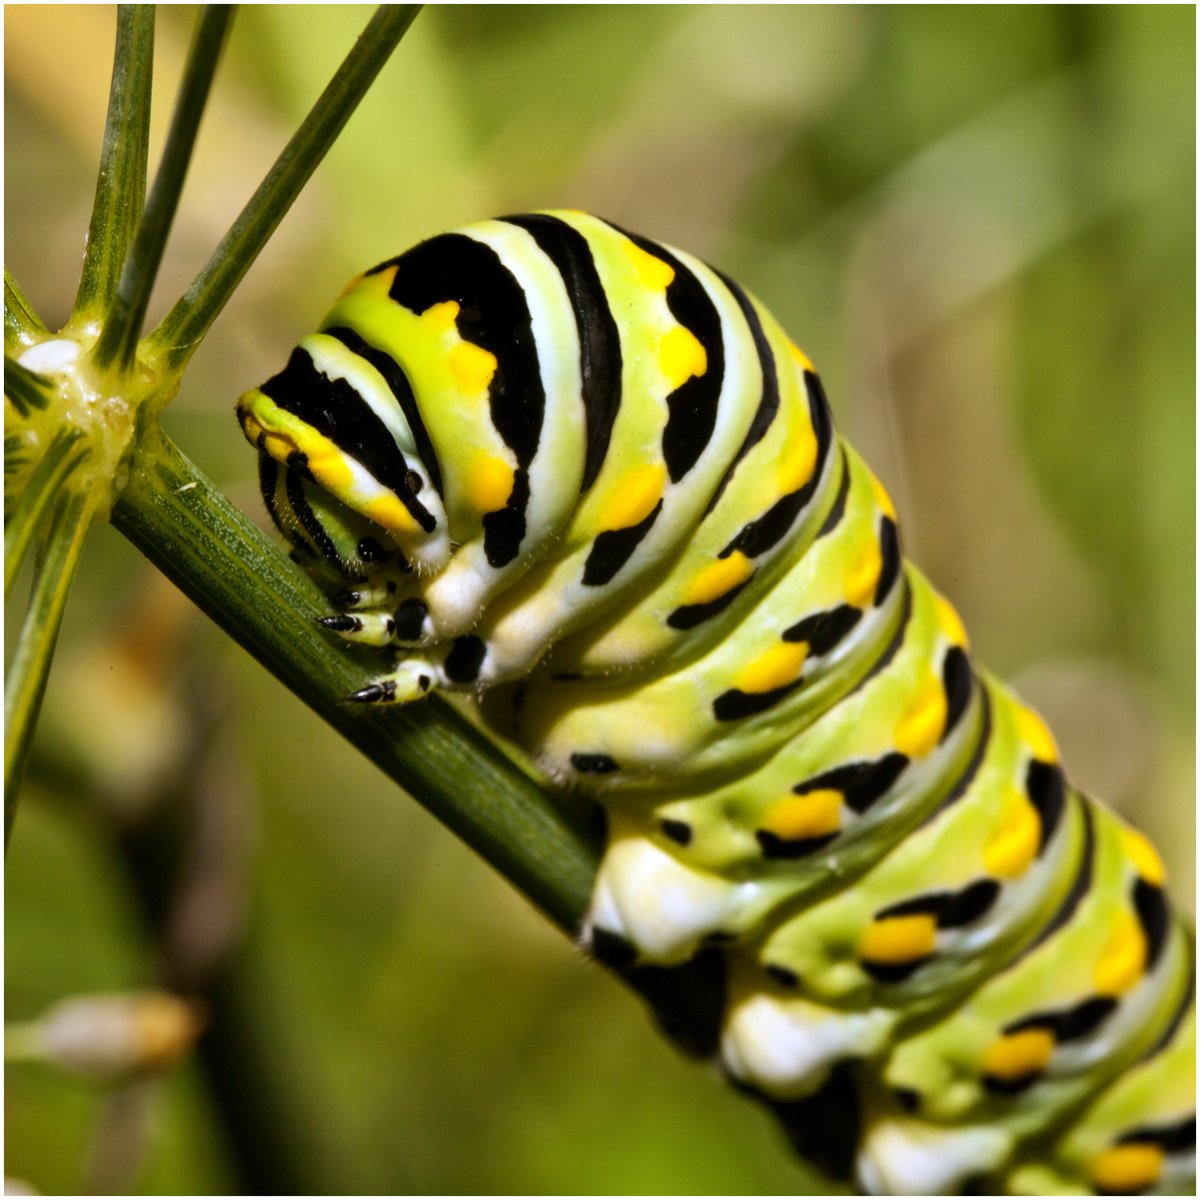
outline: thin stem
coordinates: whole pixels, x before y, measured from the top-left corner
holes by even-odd
[[[211,617],[302,700],[514,884],[566,932],[575,935],[588,902],[599,857],[601,835],[590,813],[551,796],[510,758],[447,703],[435,695],[413,706],[379,708],[344,704],[340,700],[381,670],[380,660],[371,651],[332,640],[314,619],[328,610],[328,603],[313,583],[266,540],[155,426],[144,440],[130,480],[111,514],[114,525]],[[715,1034],[713,965],[699,962],[686,969],[637,968],[624,979],[650,1002],[673,1037],[688,1048],[710,1052]]]
[[[359,646],[334,645],[313,619],[329,607],[314,584],[264,538],[155,426],[145,439],[129,483],[113,510],[112,522],[214,620],[299,697],[515,885],[564,930],[574,936],[587,905],[599,857],[601,834],[588,815],[552,798],[476,728],[436,695],[412,706],[380,708],[345,705],[337,701],[380,670],[379,659]],[[712,949],[679,968],[636,967],[621,973],[623,980],[649,1003],[667,1034],[689,1052],[711,1057],[717,1045],[725,993],[722,954]],[[853,1116],[846,1100],[822,1093],[810,1105],[795,1103],[807,1126],[824,1132],[827,1119],[837,1129],[849,1128]]]
[[[302,124],[199,274],[147,341],[144,352],[164,370],[181,370],[316,168],[419,11],[420,5],[380,6]]]
[[[46,377],[23,366],[16,359],[6,356],[4,362],[4,394],[22,417],[27,417],[32,410],[45,410],[55,393],[54,384]]]
[[[30,605],[7,676],[5,695],[5,842],[6,848],[16,812],[17,794],[42,698],[69,590],[95,508],[94,500],[85,492],[69,491],[61,495],[50,524],[44,549],[36,568]]]
[[[208,5],[201,11],[181,83],[177,102],[163,154],[130,254],[124,265],[113,306],[106,319],[104,329],[94,351],[94,361],[103,368],[115,362],[122,371],[130,367],[193,151],[196,136],[234,8],[226,5]]]
[[[127,486],[114,508],[113,523],[209,615],[297,695],[506,876],[561,926],[574,932],[587,903],[599,851],[598,841],[586,818],[559,805],[480,732],[438,697],[404,709],[347,705],[340,700],[380,673],[381,661],[371,652],[334,641],[314,620],[329,608],[321,593],[155,428],[147,433]]]
[[[4,344],[6,353],[15,354],[49,332],[10,272],[5,267],[4,276]]]
[[[121,5],[118,10],[116,44],[101,159],[80,284],[69,326],[99,321],[111,305],[144,202],[148,148],[155,10],[149,5]]]
[[[58,495],[64,480],[88,457],[86,449],[70,453],[83,435],[79,429],[64,429],[57,433],[31,473],[16,503],[5,515],[4,541],[4,597],[6,602],[48,504]]]

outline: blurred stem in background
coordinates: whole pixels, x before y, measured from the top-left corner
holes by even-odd
[[[247,885],[255,806],[236,747],[226,731],[228,713],[219,688],[202,663],[184,663],[181,655],[194,623],[174,592],[141,578],[115,628],[62,665],[77,680],[77,726],[59,733],[58,755],[33,760],[33,779],[72,794],[78,807],[102,822],[119,872],[130,883],[151,953],[155,986],[186,1001],[199,1017],[198,1057],[240,1192],[255,1194],[336,1192],[329,1127],[321,1122],[319,1081],[288,1019],[289,1003],[270,974],[270,959],[248,934]],[[148,1111],[146,1087],[170,1061],[150,1063],[127,1084],[118,1079],[101,1116],[88,1169],[87,1191],[125,1192],[137,1177]],[[86,1026],[79,1022],[74,1063],[87,1070]],[[125,719],[117,726],[105,719],[103,708],[118,702]],[[113,1073],[91,1071],[101,1082]],[[98,1063],[103,1045],[89,1057]]]

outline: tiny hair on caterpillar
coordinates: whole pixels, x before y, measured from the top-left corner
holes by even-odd
[[[1194,1192],[1194,940],[1168,901],[1163,863],[1147,838],[1068,783],[1054,737],[1037,714],[975,662],[957,611],[904,556],[892,498],[836,428],[815,366],[750,292],[700,260],[579,211],[554,211],[482,221],[430,239],[356,277],[279,373],[240,398],[237,418],[258,453],[263,501],[297,561],[327,587],[339,611],[322,622],[343,638],[386,649],[389,667],[350,698],[373,705],[412,702],[438,689],[475,692],[486,725],[525,751],[551,781],[593,797],[607,815],[607,842],[582,936],[597,957],[622,970],[684,964],[703,954],[718,965],[722,1017],[713,1052],[732,1082],[772,1104],[798,1147],[873,1193],[1170,1194]],[[834,1140],[811,1129],[814,1107],[835,1094],[855,1118]]]

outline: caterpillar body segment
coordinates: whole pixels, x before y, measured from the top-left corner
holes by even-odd
[[[958,1133],[973,1128],[992,1139],[1004,1133],[996,1161],[976,1167],[996,1171],[1019,1147],[1069,1119],[1096,1091],[1098,1077],[1112,1080],[1153,1048],[1191,994],[1192,961],[1185,933],[1139,911],[1142,881],[1123,852],[1123,827],[1102,809],[1091,813],[1098,828],[1093,841],[1094,884],[1054,933],[1035,941],[942,1020],[893,1044],[879,1078],[888,1101],[870,1118],[862,1152],[861,1174],[871,1180],[873,1165],[885,1171],[916,1125],[918,1142],[933,1146],[928,1126]],[[942,1191],[962,1185],[953,1177],[936,1181]]]
[[[663,674],[672,663],[683,663],[722,636],[768,590],[777,574],[796,562],[828,522],[838,521],[851,479],[846,456],[832,446],[832,425],[827,402],[815,372],[779,371],[774,356],[790,356],[794,349],[767,313],[738,290],[740,307],[758,323],[754,327],[759,367],[758,397],[750,428],[680,555],[659,565],[650,588],[633,592],[579,632],[556,643],[544,664],[548,672],[589,676]]]
[[[839,526],[805,546],[775,572],[770,587],[749,597],[744,619],[701,653],[699,636],[691,660],[677,667],[663,661],[653,680],[641,675],[629,681],[617,673],[605,681],[551,670],[545,687],[525,693],[508,735],[539,757],[551,774],[586,776],[573,763],[573,757],[604,755],[618,764],[596,783],[601,787],[660,787],[684,776],[727,775],[743,760],[763,757],[780,745],[782,728],[797,730],[819,718],[834,701],[870,684],[869,673],[889,670],[882,661],[891,648],[895,652],[910,622],[912,641],[938,638],[932,604],[914,615],[912,589],[896,561],[885,576],[870,486],[860,489],[868,498],[862,523]],[[910,654],[912,672],[927,669],[926,660],[917,652]]]
[[[1014,1195],[1065,1195],[1092,1192],[1104,1195],[1151,1193],[1158,1195],[1186,1195],[1194,1192],[1196,1021],[1191,995],[1162,1039],[1163,1045],[1111,1083],[1040,1155],[1022,1158],[1010,1167],[997,1186]]]
[[[831,1163],[876,1192],[1173,1192],[1191,1183],[1193,944],[1167,902],[1162,865],[1147,840],[1068,786],[1053,739],[1037,715],[973,663],[964,627],[950,605],[903,556],[892,499],[836,432],[814,367],[754,297],[700,261],[579,212],[551,212],[482,222],[432,239],[358,277],[277,376],[241,398],[238,418],[259,453],[263,500],[298,562],[328,585],[338,609],[322,620],[335,635],[391,649],[392,667],[353,698],[376,703],[412,701],[438,688],[476,691],[487,723],[523,748],[551,780],[593,795],[608,812],[609,835],[583,937],[613,966],[681,964],[702,953],[722,967],[725,1012],[716,1053],[732,1081],[772,1103],[800,1146],[815,1103],[833,1093],[857,1115]]]

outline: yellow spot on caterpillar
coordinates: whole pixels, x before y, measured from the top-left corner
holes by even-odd
[[[497,360],[495,356],[481,347],[469,342],[460,342],[452,347],[449,352],[449,361],[456,383],[466,394],[476,394],[486,391],[495,373],[497,366]]]
[[[869,476],[874,497],[878,506],[885,515],[895,522],[896,518],[895,506],[890,495],[879,480],[873,474]]]
[[[239,417],[245,437],[253,444],[257,444],[258,438],[263,432],[263,427],[254,415],[247,409],[239,409]]]
[[[1161,1174],[1165,1153],[1161,1147],[1153,1143],[1133,1142],[1108,1148],[1093,1160],[1090,1171],[1090,1180],[1095,1190],[1111,1194],[1133,1194],[1142,1192],[1157,1182]]]
[[[1037,811],[1024,794],[1012,789],[997,830],[983,847],[983,859],[986,870],[991,874],[1006,879],[1013,879],[1023,874],[1037,855],[1041,833],[1041,824]]]
[[[798,490],[811,478],[817,461],[817,439],[811,427],[806,426],[786,448],[785,457],[779,467],[779,488],[781,495],[787,495]]]
[[[985,1054],[981,1067],[984,1074],[1003,1080],[1017,1080],[1039,1071],[1047,1065],[1056,1044],[1051,1030],[1040,1027],[1034,1027],[1003,1036],[992,1045]]]
[[[331,440],[297,418],[271,403],[266,397],[261,399],[272,405],[267,415],[268,423],[280,423],[285,427],[273,429],[258,416],[243,411],[243,427],[249,436],[253,429],[255,443],[270,457],[278,462],[286,464],[291,456],[299,452],[305,455],[310,473],[320,485],[341,498],[345,498],[355,479],[347,455]]]
[[[635,468],[624,477],[610,498],[603,519],[607,529],[617,530],[636,526],[651,513],[662,496],[666,473],[662,464],[652,463]]]
[[[415,520],[400,500],[392,494],[386,494],[373,499],[362,506],[361,511],[368,519],[382,526],[390,532],[402,534],[416,534],[420,528]]]
[[[660,367],[670,382],[672,390],[680,387],[689,378],[703,375],[707,367],[707,357],[704,347],[690,330],[683,326],[678,325],[662,336],[660,340],[659,353]]]
[[[386,298],[396,276],[396,269],[394,265],[382,271],[367,271],[362,275],[357,275],[347,285],[342,294],[344,298],[356,288],[368,295],[375,295]]]
[[[480,453],[473,461],[467,478],[467,493],[470,502],[479,513],[484,514],[501,509],[505,506],[512,491],[514,476],[513,468],[502,458]]]
[[[1124,845],[1127,856],[1134,865],[1140,877],[1150,884],[1161,887],[1166,882],[1166,869],[1160,856],[1153,844],[1140,832],[1127,827],[1123,832]]]
[[[941,595],[935,594],[934,599],[937,624],[949,640],[956,645],[966,649],[969,645],[967,633],[959,614],[953,606]]]
[[[911,758],[918,758],[926,755],[936,746],[945,726],[946,714],[946,696],[940,680],[930,678],[921,688],[910,707],[897,723],[894,734],[897,750]]]
[[[295,453],[297,449],[295,441],[291,438],[285,435],[277,433],[264,433],[262,441],[262,449],[273,459],[284,464],[291,454]]]
[[[864,608],[875,592],[883,565],[881,549],[873,536],[856,559],[847,570],[844,577],[844,592],[848,603],[857,608]]]
[[[905,963],[931,954],[936,946],[936,922],[931,914],[911,914],[879,919],[867,927],[860,941],[858,950],[860,958],[877,963]]]
[[[455,323],[460,310],[459,302],[448,300],[433,305],[420,315],[421,322],[429,331],[437,336],[444,336],[452,332],[457,332]]]
[[[734,551],[726,558],[716,560],[699,572],[684,595],[682,603],[686,605],[704,604],[717,599],[748,579],[754,571],[752,562],[740,551]]]
[[[1023,740],[1030,745],[1035,758],[1052,764],[1058,760],[1058,752],[1053,738],[1041,717],[1032,710],[1024,706],[1018,705],[1015,710],[1018,730]]]
[[[816,372],[816,370],[812,362],[802,349],[789,340],[788,345],[789,351],[794,360],[798,362],[803,370]]]
[[[662,260],[648,253],[631,241],[625,240],[622,244],[625,253],[636,273],[641,284],[657,291],[664,292],[674,279],[675,273],[673,268]]]
[[[766,812],[762,828],[782,839],[790,841],[823,836],[839,830],[843,795],[839,790],[819,789],[799,796],[790,795],[770,806]]]
[[[790,643],[780,642],[742,670],[736,678],[735,686],[743,692],[764,693],[796,682],[809,649],[807,642]]]
[[[1145,967],[1147,951],[1146,940],[1135,916],[1128,912],[1122,914],[1115,925],[1105,949],[1095,969],[1094,980],[1097,991],[1103,995],[1120,996],[1134,986],[1140,978]]]
[[[313,453],[308,456],[308,466],[315,480],[327,490],[335,495],[345,495],[353,483],[353,475],[344,455],[337,453]]]

